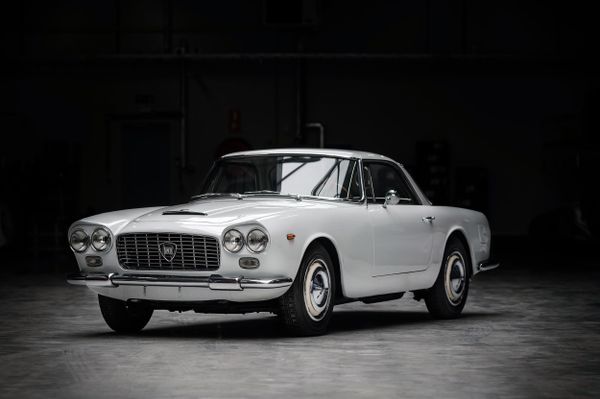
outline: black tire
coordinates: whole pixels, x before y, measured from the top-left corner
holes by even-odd
[[[126,334],[136,333],[140,331],[146,326],[153,314],[153,310],[151,307],[139,304],[134,304],[104,296],[98,295],[99,304],[103,318],[109,327],[116,332]]]
[[[425,292],[424,296],[427,308],[432,316],[439,319],[450,319],[459,317],[465,305],[468,296],[470,272],[471,264],[468,252],[462,242],[455,238],[451,238],[446,246],[439,274],[434,285]]]
[[[303,336],[312,336],[325,334],[333,312],[336,292],[336,278],[334,265],[327,250],[321,244],[313,244],[306,251],[294,282],[288,291],[280,299],[280,305],[279,314],[288,331],[294,335]],[[314,283],[307,286],[307,279]]]

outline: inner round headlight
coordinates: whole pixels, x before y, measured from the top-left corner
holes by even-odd
[[[234,253],[238,252],[243,248],[244,244],[244,239],[242,233],[235,229],[231,229],[226,232],[223,239],[223,244],[225,248],[229,251]]]
[[[91,243],[93,247],[96,251],[105,251],[109,249],[111,242],[111,238],[110,234],[106,229],[102,228],[97,228],[92,234],[91,239]]]
[[[90,239],[88,235],[81,229],[77,229],[72,232],[69,238],[69,242],[72,249],[76,252],[84,252],[88,248]]]
[[[264,231],[258,229],[254,229],[249,232],[247,236],[247,244],[249,249],[254,252],[260,252],[264,251],[267,245],[268,241],[268,237]]]

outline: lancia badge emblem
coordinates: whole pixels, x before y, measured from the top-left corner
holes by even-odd
[[[176,254],[177,250],[177,245],[171,242],[164,242],[159,245],[159,251],[162,257],[168,262],[172,262]]]

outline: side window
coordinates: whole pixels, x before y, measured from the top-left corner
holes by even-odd
[[[365,175],[369,175],[371,181],[375,198],[374,202],[370,190],[366,190],[371,202],[382,203],[384,202],[386,193],[390,190],[395,190],[402,199],[400,204],[415,204],[416,202],[413,194],[399,170],[390,164],[386,163],[365,163],[369,173],[365,173]]]

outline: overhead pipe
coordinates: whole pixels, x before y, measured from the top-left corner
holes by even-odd
[[[325,146],[325,129],[323,124],[319,122],[311,122],[313,123],[308,123],[304,126],[307,128],[314,128],[318,129],[319,133],[319,148],[324,148]]]

